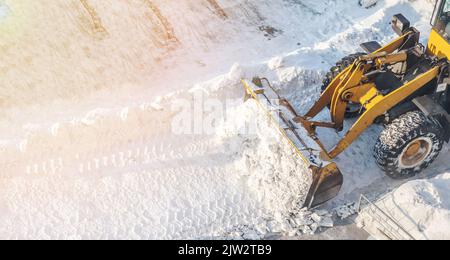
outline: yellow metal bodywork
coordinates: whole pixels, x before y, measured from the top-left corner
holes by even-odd
[[[434,29],[432,29],[429,39],[427,50],[428,54],[434,56],[441,58],[445,58],[449,59],[450,57],[450,45],[446,39],[442,36]]]
[[[376,88],[372,88],[367,91],[367,94],[361,97],[360,103],[364,105],[365,111],[347,133],[329,154],[329,158],[333,159],[336,157],[352,144],[374,121],[378,116],[382,115],[405,99],[407,97],[411,95],[416,91],[438,76],[440,69],[439,67],[435,67],[387,95],[385,96],[379,93]]]
[[[381,70],[384,66],[406,61],[408,59],[406,52],[397,52],[397,50],[405,41],[405,39],[413,32],[408,32],[373,53],[361,57],[337,76],[323,93],[319,99],[304,117],[295,121],[302,123],[305,128],[311,137],[315,138],[321,147],[325,147],[316,135],[316,127],[323,127],[334,128],[338,130],[343,130],[346,108],[350,102],[360,104],[363,112],[356,122],[334,148],[329,151],[324,150],[322,154],[323,159],[330,160],[335,158],[340,154],[350,145],[379,117],[397,105],[438,76],[441,67],[437,66],[418,76],[413,80],[404,83],[404,85],[386,95],[379,92],[374,83],[369,80],[365,75],[370,70],[377,69]],[[433,30],[432,36],[430,40],[428,53],[435,53],[445,57],[450,56],[450,45],[438,34]],[[315,122],[311,120],[327,106],[330,106],[330,110],[331,122]]]
[[[405,52],[399,52],[399,53],[391,55],[385,57],[381,57],[375,61],[378,63],[376,64],[379,68],[380,67],[386,64],[392,64],[400,62],[403,62],[407,60],[407,53]]]
[[[385,52],[388,54],[395,52],[404,42],[407,37],[413,33],[411,32],[407,32],[409,33],[406,33],[389,43],[383,47],[373,53],[378,53]]]
[[[318,115],[327,105],[331,103],[334,96],[333,93],[335,93],[339,85],[346,85],[347,89],[357,86],[347,84],[348,78],[352,75],[348,73],[354,70],[355,63],[351,65],[343,71],[332,81],[328,87],[323,93],[320,98],[313,106],[305,116],[307,118],[312,118]],[[379,64],[386,64],[386,56],[393,53],[395,51],[403,44],[405,40],[411,33],[410,31],[394,40],[378,50],[371,54],[366,55],[364,58],[368,60],[375,59],[380,59]],[[361,80],[361,77],[357,78],[358,84]],[[394,55],[395,59],[399,59],[397,55]],[[385,59],[383,63],[381,59]],[[403,59],[407,57],[402,56]]]

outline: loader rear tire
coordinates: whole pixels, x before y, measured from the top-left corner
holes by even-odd
[[[443,128],[434,120],[426,116],[421,111],[412,111],[402,115],[387,126],[381,134],[374,148],[374,156],[379,167],[390,177],[394,179],[405,179],[413,177],[429,166],[438,156],[443,146],[444,141]]]
[[[357,53],[346,56],[339,61],[338,61],[335,66],[334,65],[326,75],[322,85],[321,90],[323,92],[329,86],[336,76],[337,76],[344,70],[349,66],[358,58],[364,55],[366,55],[366,53]],[[353,104],[349,104],[346,111],[345,116],[347,118],[353,118],[359,116],[361,112],[361,108],[359,105]]]

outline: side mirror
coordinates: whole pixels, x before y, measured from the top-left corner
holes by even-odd
[[[391,23],[393,30],[400,36],[404,34],[410,27],[410,21],[401,14],[396,14],[398,15],[394,15],[394,16]]]

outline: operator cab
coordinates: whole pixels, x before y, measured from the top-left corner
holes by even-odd
[[[428,44],[428,54],[442,58],[450,58],[450,4],[450,0],[438,0],[434,11],[433,16],[431,21],[432,29]]]

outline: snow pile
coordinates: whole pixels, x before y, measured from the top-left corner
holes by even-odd
[[[323,212],[319,215],[301,209],[312,182],[312,173],[285,140],[281,138],[281,134],[274,128],[272,124],[260,109],[255,101],[250,100],[244,104],[228,112],[228,117],[233,119],[226,122],[219,130],[220,143],[226,144],[225,149],[236,152],[234,165],[235,171],[241,172],[245,185],[255,200],[259,202],[268,214],[266,217],[267,223],[253,227],[245,225],[236,227],[228,236],[235,237],[241,237],[245,239],[259,237],[265,237],[270,234],[281,234],[287,236],[294,236],[314,233],[321,227],[329,227],[333,225],[330,215]]]
[[[321,228],[330,228],[334,227],[334,223],[332,217],[332,216],[329,212],[325,210],[321,210],[313,212],[308,211],[305,208],[293,214],[292,218],[294,226],[292,225],[295,229],[299,230],[295,235],[300,236],[303,234],[310,234],[310,235],[314,234]]]
[[[236,171],[242,171],[246,174],[247,184],[258,200],[263,202],[263,205],[269,210],[280,214],[287,215],[294,209],[302,206],[312,181],[312,173],[303,162],[303,160],[296,154],[294,150],[276,129],[264,112],[260,109],[255,101],[250,100],[243,105],[228,111],[228,121],[219,131],[220,143],[230,144],[225,148],[231,151],[236,151],[239,157],[235,165]]]
[[[257,225],[240,225],[235,227],[230,231],[224,233],[222,238],[229,239],[261,239],[265,238],[268,239],[279,236],[290,237],[292,238],[304,235],[313,235],[324,229],[334,227],[334,224],[332,214],[325,210],[315,211],[312,212],[305,209],[301,209],[291,213],[290,217],[287,218],[279,217],[275,219],[268,219],[264,222],[260,223]]]
[[[358,213],[358,207],[357,203],[353,202],[354,203],[348,203],[340,206],[334,209],[334,211],[338,217],[342,220],[346,219],[351,216],[352,216]]]
[[[450,192],[448,187],[450,187],[450,173],[445,173],[433,179],[410,181],[375,203],[379,207],[395,220],[396,224],[400,226],[415,239],[434,240],[445,240],[450,239]],[[369,229],[380,228],[380,223],[373,220],[373,215],[369,214],[362,214],[358,221]]]

